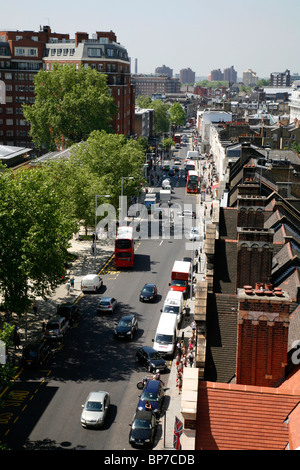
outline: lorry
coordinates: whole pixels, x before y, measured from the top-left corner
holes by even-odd
[[[199,152],[197,151],[188,151],[187,154],[187,159],[193,160],[193,159],[197,160],[199,157]]]
[[[163,203],[168,204],[171,202],[171,189],[164,189],[160,190],[160,203],[163,204]]]
[[[152,212],[151,211],[151,208],[155,206],[156,202],[156,193],[147,193],[145,197],[144,205],[146,206],[148,213]]]
[[[171,281],[170,286],[172,291],[178,291],[182,292],[183,296],[187,299],[188,289],[189,283],[192,277],[192,263],[187,261],[175,261],[171,273]]]

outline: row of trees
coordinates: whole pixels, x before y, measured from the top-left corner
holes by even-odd
[[[171,126],[183,126],[186,122],[186,114],[180,103],[174,102],[171,106],[164,102],[160,100],[153,100],[148,96],[139,96],[136,101],[137,106],[141,108],[149,109],[154,109],[154,134],[159,135],[169,132]]]

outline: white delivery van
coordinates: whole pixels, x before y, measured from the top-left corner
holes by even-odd
[[[194,160],[192,159],[198,160],[199,156],[199,152],[197,151],[188,151],[187,154],[187,159]]]
[[[162,312],[160,318],[156,332],[155,337],[153,341],[153,348],[163,356],[172,356],[174,352],[176,346],[177,338],[177,319],[176,315],[172,316],[168,313]]]
[[[103,281],[101,277],[98,275],[94,274],[91,274],[84,276],[81,282],[81,288],[82,292],[97,292],[102,285],[103,285]]]
[[[168,313],[171,315],[175,315],[177,319],[177,326],[179,325],[182,318],[184,300],[183,295],[183,293],[179,291],[174,291],[170,290],[167,295],[164,304],[162,311],[164,313]]]

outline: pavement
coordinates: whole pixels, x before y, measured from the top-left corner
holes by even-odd
[[[22,347],[25,343],[42,337],[43,325],[48,319],[52,315],[56,313],[57,305],[64,302],[74,302],[82,295],[81,290],[81,280],[84,275],[94,272],[98,273],[112,257],[114,249],[113,241],[108,239],[103,238],[97,241],[96,256],[92,251],[92,241],[84,241],[74,237],[71,241],[71,247],[69,251],[74,254],[76,258],[67,272],[67,277],[74,277],[75,281],[74,285],[74,289],[69,291],[66,281],[57,287],[51,296],[45,300],[41,298],[36,298],[37,306],[37,313],[28,313],[26,318],[20,320],[16,315],[10,320],[12,324],[18,324],[18,331],[21,341],[20,347],[15,350],[15,360],[17,365],[22,353]],[[168,406],[164,414],[161,418],[162,433],[154,450],[160,450],[164,449],[168,450],[173,449],[173,441],[175,417],[184,422],[180,411],[181,407],[181,397],[176,386],[176,371],[175,359],[173,359],[168,377],[167,395],[169,395]],[[183,318],[179,333],[179,338],[184,337],[186,346],[188,346],[188,339],[192,333],[191,325],[194,315],[195,298],[194,297],[187,299],[186,304],[190,309],[190,319]],[[203,223],[210,223],[210,218],[209,211],[205,209],[205,203],[211,203],[212,199],[210,194],[206,194],[204,203],[198,205],[200,218],[198,219]],[[205,276],[206,267],[204,254],[199,252],[198,267],[195,277],[200,280]],[[204,240],[199,243],[203,246]],[[191,449],[193,449],[193,443],[191,442]]]

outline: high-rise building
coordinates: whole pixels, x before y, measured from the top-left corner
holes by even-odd
[[[68,34],[52,33],[50,26],[44,26],[38,32],[30,31],[0,31],[0,79],[5,85],[5,104],[0,104],[0,144],[33,148],[33,144],[29,136],[30,125],[23,118],[22,103],[33,104],[35,99],[34,92],[34,76],[40,69],[51,70],[53,63],[61,63],[88,66],[106,74],[108,78],[107,82],[119,112],[112,124],[114,132],[127,135],[134,135],[135,109],[135,98],[134,87],[131,83],[130,72],[130,61],[126,49],[118,43],[114,32],[97,32],[91,40],[86,33],[75,33],[75,39],[70,39]]]
[[[250,69],[246,70],[248,71],[243,72],[243,82],[246,87],[250,86],[254,86],[256,85],[258,81],[258,77],[256,76],[256,72],[254,72]]]
[[[232,66],[229,68],[224,69],[224,81],[227,81],[231,83],[236,83],[237,81],[237,72],[235,71],[233,66]]]
[[[194,83],[195,81],[195,72],[194,72],[189,68],[185,68],[187,69],[181,69],[179,73],[179,78],[181,83]]]
[[[168,75],[171,79],[173,76],[173,69],[170,68],[165,65],[160,66],[162,67],[157,67],[155,70],[155,74],[166,75]]]

